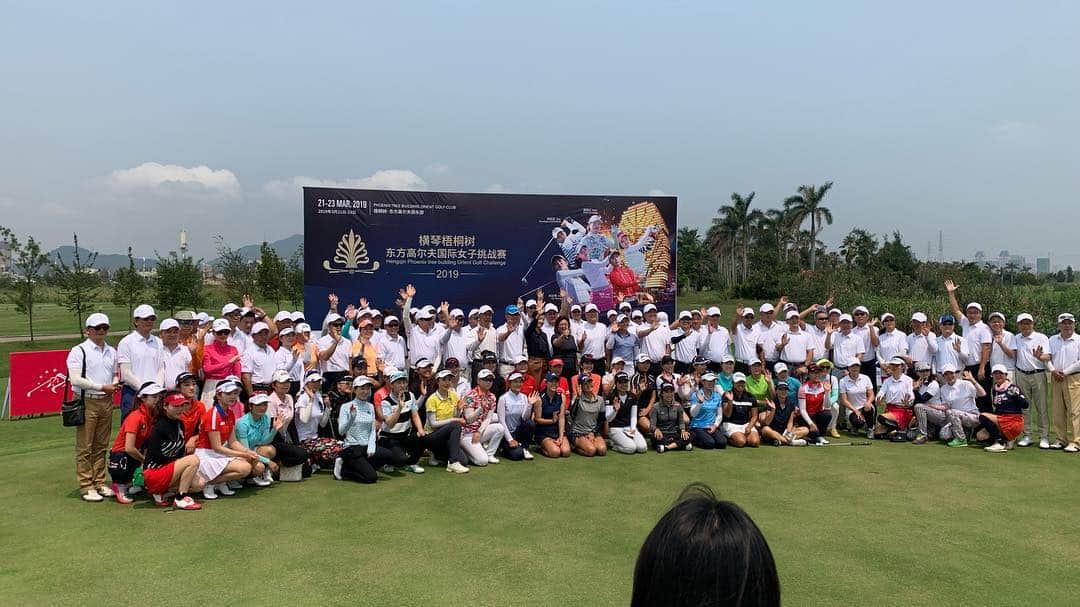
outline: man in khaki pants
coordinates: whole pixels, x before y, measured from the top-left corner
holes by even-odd
[[[76,428],[76,470],[80,494],[86,502],[99,502],[113,494],[105,480],[107,454],[112,436],[113,394],[119,387],[117,380],[117,351],[105,342],[109,329],[109,319],[104,314],[95,313],[88,316],[86,323],[88,338],[70,351],[67,360],[68,375],[76,395],[83,395],[85,399],[85,424]]]
[[[1058,316],[1059,333],[1049,339],[1050,353],[1038,349],[1035,354],[1045,361],[1051,373],[1051,395],[1053,406],[1053,422],[1056,439],[1051,448],[1059,449],[1063,447],[1066,452],[1073,453],[1080,451],[1080,409],[1080,336],[1075,335],[1075,317],[1069,313],[1063,313]],[[1068,440],[1068,430],[1071,424],[1072,440]]]
[[[1017,318],[1017,324],[1020,330],[1014,337],[1015,349],[1015,383],[1031,404],[1030,408],[1024,410],[1025,430],[1017,445],[1022,447],[1029,446],[1037,429],[1039,449],[1049,449],[1049,413],[1047,404],[1048,388],[1047,375],[1045,362],[1034,354],[1038,348],[1045,354],[1050,351],[1048,336],[1034,330],[1033,316],[1028,313],[1020,313]]]

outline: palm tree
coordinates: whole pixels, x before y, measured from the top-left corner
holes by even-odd
[[[780,209],[770,209],[766,210],[763,218],[762,225],[764,229],[772,232],[776,241],[777,249],[780,257],[785,263],[788,259],[789,247],[796,245],[795,232],[792,219],[793,214],[786,209],[782,208]]]
[[[822,204],[825,195],[831,189],[833,182],[827,181],[820,187],[809,185],[802,185],[797,189],[798,194],[785,199],[784,204],[786,209],[793,213],[795,219],[800,226],[806,218],[810,218],[810,229],[809,233],[811,245],[809,253],[810,269],[814,270],[816,266],[816,248],[814,244],[824,224],[832,225],[833,220],[831,211]]]
[[[736,192],[731,194],[731,204],[722,206],[718,212],[723,220],[737,227],[741,243],[742,280],[746,281],[748,274],[748,252],[750,244],[750,235],[751,227],[762,215],[760,210],[749,211],[749,208],[755,196],[755,191],[744,197]]]
[[[716,261],[718,271],[727,283],[732,286],[735,282],[735,245],[739,227],[723,217],[714,217],[705,239],[706,246],[712,253]]]

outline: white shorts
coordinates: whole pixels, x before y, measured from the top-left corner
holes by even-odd
[[[726,437],[730,437],[734,434],[738,433],[742,433],[746,431],[746,427],[750,424],[738,424],[723,422],[721,427]],[[751,427],[750,432],[756,432],[757,428]]]
[[[210,449],[196,448],[195,455],[199,457],[199,474],[205,478],[208,482],[217,478],[233,459],[238,459],[231,457],[222,455]]]

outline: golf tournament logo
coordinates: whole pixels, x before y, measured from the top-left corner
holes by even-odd
[[[351,228],[348,233],[344,235],[338,243],[332,260],[324,260],[323,268],[331,274],[345,273],[352,274],[360,273],[373,274],[381,266],[378,261],[372,262],[369,258],[365,243]]]

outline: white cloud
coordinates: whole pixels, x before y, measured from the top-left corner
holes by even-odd
[[[234,173],[226,169],[212,169],[204,165],[189,167],[171,164],[164,165],[154,162],[147,162],[133,168],[116,170],[103,179],[107,187],[117,193],[150,192],[160,192],[170,194],[212,194],[232,198],[241,196],[240,183]]]
[[[300,176],[296,176],[286,180],[275,180],[265,183],[262,190],[268,195],[284,200],[298,200],[303,186],[320,187],[339,187],[369,189],[386,189],[391,190],[414,189],[422,189],[427,187],[426,181],[411,170],[395,169],[386,169],[377,171],[368,177],[337,180]]]

